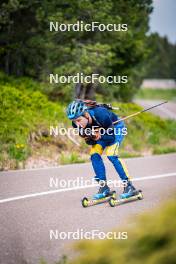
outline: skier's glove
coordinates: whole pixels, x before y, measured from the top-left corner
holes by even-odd
[[[84,138],[87,144],[90,145],[95,145],[97,142],[101,137],[100,133],[98,132],[100,131],[94,131],[94,133],[93,134],[89,136],[85,136]]]
[[[85,140],[86,144],[89,145],[93,145],[97,144],[97,142],[91,138],[90,137],[86,137]]]

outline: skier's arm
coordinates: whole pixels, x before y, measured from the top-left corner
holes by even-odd
[[[113,132],[114,126],[111,119],[110,118],[108,110],[104,109],[99,109],[95,115],[96,120],[100,123],[102,128],[112,130],[110,134],[104,133],[106,134],[102,134],[100,139],[105,141],[111,143],[115,140],[115,136]]]

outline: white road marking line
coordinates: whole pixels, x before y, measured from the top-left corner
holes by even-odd
[[[176,172],[172,173],[162,174],[150,176],[140,177],[136,178],[132,178],[132,181],[138,181],[142,180],[155,179],[161,178],[170,177],[176,176]]]
[[[90,188],[97,186],[99,185],[97,184],[90,184],[92,185],[87,185],[83,186],[70,188],[60,189],[48,191],[38,193],[34,193],[20,196],[13,197],[0,200],[0,203],[5,203],[19,200],[24,199],[35,197],[42,196],[46,195],[51,194],[57,193],[70,191],[75,190]],[[149,176],[134,178],[133,177],[132,181],[149,180],[163,178],[168,177],[172,177],[176,176],[176,172],[172,172],[174,173],[161,174],[157,175]]]

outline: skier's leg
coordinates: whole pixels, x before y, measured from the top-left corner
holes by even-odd
[[[99,144],[95,144],[97,145],[93,145],[90,152],[92,165],[95,172],[95,179],[99,182],[100,186],[98,193],[94,195],[94,199],[100,199],[105,197],[109,194],[110,190],[108,186],[107,187],[106,177],[106,173],[104,163],[101,156],[103,152],[104,148]]]
[[[103,152],[103,147],[101,145],[97,144],[95,145],[93,145],[90,151],[92,165],[96,176],[95,179],[98,181],[102,180],[106,181],[106,173],[104,163],[101,156]]]
[[[122,181],[126,183],[125,184],[123,195],[122,193],[121,198],[126,198],[135,194],[136,194],[136,192],[135,188],[132,184],[130,180],[130,178],[128,170],[124,162],[118,156],[118,150],[119,144],[117,143],[111,146],[107,147],[106,152],[106,154],[108,158],[112,163],[116,171],[119,175]]]
[[[122,181],[128,181],[129,179],[129,174],[127,169],[124,163],[118,156],[118,150],[119,144],[117,143],[113,144],[112,146],[108,146],[106,150],[106,154],[108,158],[111,162],[113,165],[115,169],[119,175]]]

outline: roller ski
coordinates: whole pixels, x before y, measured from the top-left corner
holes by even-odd
[[[128,182],[126,187],[124,187],[124,191],[123,192],[119,197],[119,199],[117,199],[114,197],[110,197],[109,202],[110,206],[113,207],[114,207],[121,204],[137,200],[141,200],[143,199],[143,195],[141,190],[136,190],[135,188],[130,181]]]
[[[98,193],[97,193],[90,199],[86,197],[83,198],[81,202],[82,202],[82,205],[84,208],[87,207],[103,203],[108,202],[109,202],[110,199],[113,198],[115,199],[116,195],[116,192],[114,191],[110,191],[110,189],[105,183],[105,186],[100,186]]]

